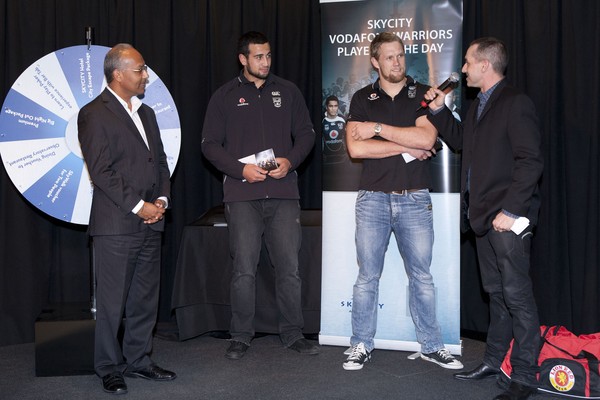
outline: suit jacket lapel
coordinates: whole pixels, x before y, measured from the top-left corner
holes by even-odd
[[[500,84],[496,87],[491,95],[484,108],[478,121],[481,121],[485,116],[489,110],[490,110],[494,103],[500,95],[503,89],[506,84],[506,78],[504,78]]]
[[[140,143],[145,147],[147,147],[140,133],[132,119],[130,115],[126,111],[121,103],[117,100],[113,94],[106,89],[102,94],[103,98],[107,108],[117,115],[127,126],[131,132]],[[147,125],[142,118],[145,130]]]
[[[154,157],[155,145],[155,141],[156,133],[153,128],[153,124],[150,122],[147,109],[143,107],[138,108],[138,113],[142,122],[146,134],[146,138],[148,142],[148,148]]]

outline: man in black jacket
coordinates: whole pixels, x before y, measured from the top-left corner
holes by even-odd
[[[477,99],[471,106],[462,124],[456,121],[448,108],[444,106],[444,92],[431,88],[425,97],[431,101],[429,119],[447,143],[456,150],[462,150],[461,190],[464,218],[463,231],[470,227],[477,236],[476,242],[483,287],[490,297],[490,321],[483,363],[472,371],[454,374],[457,379],[472,380],[498,376],[501,364],[513,337],[514,342],[511,360],[513,370],[510,387],[495,400],[527,399],[535,391],[539,340],[539,325],[537,309],[529,275],[532,228],[536,223],[539,206],[538,182],[543,170],[540,133],[533,103],[527,96],[507,84],[504,74],[508,61],[508,55],[504,43],[494,38],[483,38],[473,41],[467,51],[462,72],[466,74],[467,86],[481,88]]]
[[[156,366],[150,358],[152,347],[152,333],[157,317],[160,281],[161,237],[164,226],[163,215],[168,206],[170,191],[170,175],[154,111],[137,97],[143,94],[148,81],[147,68],[141,54],[128,44],[120,44],[113,47],[105,57],[104,70],[108,86],[99,96],[80,110],[78,117],[78,133],[82,151],[94,187],[88,233],[93,237],[95,256],[97,291],[97,309],[95,335],[95,371],[102,379],[104,391],[114,394],[122,394],[128,391],[122,374],[153,380],[173,380],[176,374]],[[121,348],[118,335],[124,315],[126,320]]]
[[[284,346],[304,354],[318,354],[319,348],[302,337],[303,319],[301,304],[301,282],[298,265],[298,257],[301,241],[300,211],[296,169],[313,148],[315,136],[309,114],[299,89],[292,83],[270,73],[271,51],[268,39],[259,32],[247,32],[238,41],[238,57],[243,67],[240,75],[221,87],[213,94],[207,110],[203,129],[202,150],[206,158],[222,172],[226,221],[228,225],[230,250],[233,261],[233,274],[231,284],[231,301],[232,317],[230,329],[232,341],[225,355],[230,359],[240,359],[246,352],[255,333],[253,323],[255,311],[255,279],[263,234],[268,252],[275,271],[276,300],[279,311],[279,334]],[[258,154],[273,149],[275,162],[261,164]]]

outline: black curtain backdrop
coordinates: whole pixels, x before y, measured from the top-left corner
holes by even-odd
[[[261,30],[270,37],[274,57],[273,72],[295,82],[303,93],[319,135],[321,114],[321,83],[320,6],[318,0],[303,1],[273,0],[0,0],[0,94],[2,101],[19,75],[36,60],[61,48],[85,44],[84,27],[95,27],[95,45],[111,46],[122,41],[132,43],[168,87],[178,108],[182,132],[181,154],[173,179],[173,208],[168,214],[163,250],[163,262],[159,321],[173,321],[170,302],[182,228],[221,201],[220,175],[201,157],[200,142],[205,109],[213,91],[240,71],[235,50],[237,38],[247,30]],[[473,38],[490,34],[506,41],[512,56],[507,76],[533,98],[540,118],[546,166],[542,183],[543,205],[533,251],[532,278],[543,324],[562,324],[579,334],[600,331],[598,255],[599,241],[599,155],[600,27],[600,2],[593,0],[464,0],[464,50]],[[34,341],[34,322],[42,308],[54,303],[90,301],[90,260],[86,227],[63,223],[39,211],[21,196],[2,167],[0,177],[0,346]],[[472,238],[464,236],[462,247],[462,329],[484,333],[487,327],[487,307],[480,288]],[[313,153],[299,172],[303,208],[321,208],[321,148],[317,144]],[[465,91],[464,110],[475,94]]]

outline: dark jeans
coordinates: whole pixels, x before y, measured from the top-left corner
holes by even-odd
[[[529,272],[530,262],[530,251],[532,234],[529,229],[518,236],[511,232],[497,232],[492,229],[485,235],[477,238],[477,249],[484,290],[490,295],[490,323],[487,336],[486,349],[483,362],[489,366],[499,368],[509,348],[510,342],[514,337],[514,342],[511,356],[512,380],[530,386],[536,387],[535,375],[538,370],[537,362],[540,339],[539,320]]]
[[[233,340],[249,344],[255,333],[253,322],[255,313],[256,288],[255,280],[260,254],[263,234],[268,253],[275,272],[276,300],[279,312],[278,328],[281,340],[286,347],[302,337],[303,319],[301,304],[301,280],[299,274],[298,256],[302,237],[299,202],[294,200],[264,199],[244,202],[230,202],[225,204],[225,215],[228,223],[230,250],[233,261],[233,272],[231,284],[231,301],[232,317],[230,331]]]

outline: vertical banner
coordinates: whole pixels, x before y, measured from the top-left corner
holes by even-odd
[[[407,74],[422,83],[437,86],[449,77],[452,72],[460,72],[462,61],[462,0],[321,0],[322,30],[322,91],[324,116],[322,122],[323,179],[323,237],[321,322],[320,343],[344,346],[349,345],[351,330],[352,290],[358,272],[354,235],[355,227],[354,208],[362,166],[360,160],[350,160],[345,145],[345,120],[353,93],[377,80],[377,73],[370,64],[369,45],[376,34],[386,31],[398,35],[405,44]],[[459,194],[460,158],[446,147],[431,161],[433,180],[432,194],[435,239],[431,269],[436,287],[437,314],[446,347],[454,354],[461,354],[460,333],[460,283]],[[408,280],[393,234],[389,243],[379,289],[378,325],[375,340],[375,348],[411,351],[420,351],[408,305]],[[447,105],[457,112],[460,86],[447,99]]]

